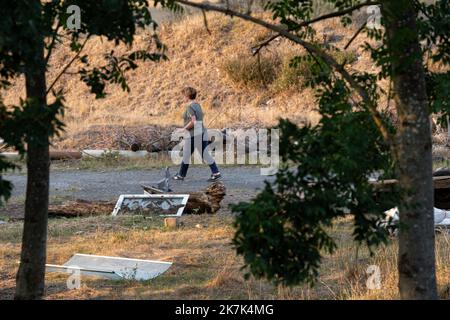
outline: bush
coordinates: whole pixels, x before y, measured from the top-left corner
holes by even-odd
[[[291,90],[298,90],[303,89],[307,81],[311,80],[312,76],[312,62],[309,60],[301,59],[297,59],[295,64],[292,63],[295,56],[288,56],[284,58],[275,80],[272,85],[272,89],[276,92],[279,92]]]
[[[330,52],[331,54],[336,60],[339,64],[343,64],[345,62],[346,64],[350,64],[356,61],[357,60],[357,56],[356,52],[352,51],[344,50],[343,51],[333,50],[334,51]]]
[[[258,58],[253,56],[241,54],[233,57],[223,63],[222,68],[230,79],[235,83],[252,88],[257,88],[266,87],[277,93],[292,90],[300,90],[304,88],[307,82],[313,80],[313,70],[316,66],[316,62],[310,57],[303,55],[299,56],[291,53],[281,57],[277,54],[265,55],[261,55],[260,60],[260,66],[258,66]],[[352,51],[339,51],[335,49],[329,52],[337,61],[340,65],[344,63],[349,64],[354,62],[358,59],[356,53]],[[324,64],[322,68],[326,69],[328,67]]]
[[[258,64],[258,58],[250,55],[239,54],[227,60],[222,64],[221,68],[233,82],[244,86],[256,88],[265,87],[272,83],[276,77],[278,68],[279,68],[281,61],[277,55],[272,55],[268,56],[262,55],[260,57],[260,61]]]
[[[312,7],[312,17],[316,17],[333,12],[335,9],[335,8],[334,4],[333,4],[328,1],[322,0],[317,0],[313,2]]]

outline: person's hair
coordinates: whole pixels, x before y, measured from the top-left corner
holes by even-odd
[[[197,92],[194,88],[190,87],[186,87],[182,89],[182,94],[192,100],[196,98],[197,94]]]

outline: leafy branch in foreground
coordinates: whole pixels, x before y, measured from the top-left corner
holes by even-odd
[[[177,3],[208,11],[214,11],[242,19],[266,28],[275,33],[253,49],[257,54],[278,35],[303,47],[323,70],[310,84],[317,92],[318,110],[322,117],[318,125],[300,128],[286,120],[281,122],[281,145],[288,146],[281,153],[285,165],[276,177],[276,181],[250,202],[232,207],[239,215],[236,222],[237,232],[234,242],[239,253],[243,255],[252,273],[281,283],[294,284],[304,281],[312,283],[317,276],[322,253],[332,252],[335,246],[326,229],[334,218],[347,214],[354,215],[354,239],[371,247],[385,241],[385,235],[375,225],[383,210],[396,205],[400,213],[398,264],[400,297],[407,299],[437,299],[435,263],[431,137],[429,114],[435,112],[443,119],[449,116],[449,34],[450,8],[448,0],[439,0],[427,5],[420,1],[398,0],[381,0],[377,2],[381,13],[380,28],[374,30],[361,25],[349,43],[364,33],[369,39],[363,47],[370,54],[373,64],[379,68],[374,72],[357,72],[333,59],[326,51],[311,40],[316,32],[311,19],[314,1],[285,0],[269,2],[266,8],[272,12],[272,21],[232,10],[227,7],[183,0],[168,0],[161,3]],[[336,10],[328,17],[339,18],[342,26],[348,26],[352,21],[352,12],[373,3],[353,0],[327,0]],[[398,188],[391,193],[380,194],[366,181],[374,173],[398,179]],[[383,97],[395,100],[395,110],[390,110],[398,120],[394,128],[390,119],[383,114],[379,105]],[[389,88],[387,93],[379,83],[388,78]],[[430,59],[439,70],[428,68]]]
[[[354,215],[354,240],[366,244],[371,249],[375,246],[387,241],[386,231],[378,227],[378,223],[384,211],[395,206],[399,191],[380,196],[367,179],[374,172],[384,172],[385,177],[392,173],[393,164],[386,144],[371,120],[370,115],[362,106],[353,105],[348,102],[349,92],[342,81],[337,81],[327,89],[323,89],[319,102],[319,111],[322,117],[318,125],[299,128],[287,120],[282,120],[279,125],[282,134],[280,138],[280,155],[284,164],[277,174],[274,185],[267,184],[264,190],[251,203],[242,203],[232,206],[233,211],[239,213],[236,219],[237,232],[233,242],[252,274],[288,285],[306,282],[313,284],[317,278],[323,253],[333,253],[336,248],[336,242],[329,234],[334,219],[348,215]]]
[[[157,61],[164,57],[164,47],[159,41],[155,31],[157,24],[153,21],[149,8],[149,1],[145,0],[90,1],[66,0],[41,1],[37,0],[19,0],[0,3],[0,11],[3,15],[0,24],[0,89],[8,89],[13,81],[23,75],[25,79],[26,98],[22,98],[19,106],[6,106],[0,103],[0,135],[8,146],[19,150],[22,156],[26,153],[27,169],[27,185],[21,259],[16,282],[16,299],[41,299],[44,293],[44,284],[47,232],[49,189],[49,149],[51,138],[63,130],[64,97],[62,91],[55,92],[55,87],[64,74],[78,74],[98,98],[104,97],[107,84],[118,84],[124,91],[129,91],[126,76],[127,72],[136,68],[141,61]],[[118,54],[114,51],[105,54],[105,65],[90,65],[89,54],[84,52],[86,44],[92,38],[111,41],[117,46],[122,45],[129,51],[124,54]],[[63,66],[48,86],[47,72],[50,66],[52,54],[58,46],[68,46],[74,55],[67,65]],[[147,50],[136,50],[132,52],[133,41],[138,29],[153,29],[152,40]],[[72,5],[77,5],[81,12],[81,24],[78,29],[72,29],[67,26],[68,15],[67,8]],[[11,196],[11,183],[0,179],[0,202]],[[0,157],[0,173],[15,167]],[[53,98],[48,97],[52,92]]]

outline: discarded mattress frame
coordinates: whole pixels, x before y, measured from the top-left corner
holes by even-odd
[[[118,200],[116,205],[112,213],[112,216],[116,216],[121,210],[134,211],[140,210],[143,211],[151,211],[159,213],[162,216],[181,216],[189,198],[189,194],[141,194],[139,195],[121,195]],[[165,214],[168,210],[175,211],[176,208],[176,214]]]
[[[155,261],[149,260],[133,259],[118,257],[101,256],[84,254],[76,254],[62,265],[46,264],[46,271],[50,272],[73,273],[78,271],[80,275],[91,276],[95,276],[113,280],[124,280],[122,279],[143,281],[152,279],[158,276],[168,270],[172,264],[171,262]]]

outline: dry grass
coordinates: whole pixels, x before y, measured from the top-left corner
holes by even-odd
[[[82,278],[82,286],[80,290],[66,290],[67,275],[47,274],[47,299],[256,299],[398,299],[396,265],[396,240],[386,247],[378,249],[374,257],[370,257],[364,248],[359,248],[357,253],[350,236],[351,221],[347,219],[340,219],[331,231],[339,244],[339,250],[333,255],[324,258],[320,279],[315,287],[299,286],[292,288],[276,287],[263,280],[250,279],[245,281],[241,269],[242,259],[236,256],[230,242],[234,232],[231,223],[234,219],[229,215],[216,215],[212,216],[186,216],[182,217],[183,227],[174,231],[165,229],[161,218],[147,219],[135,216],[113,218],[109,217],[99,217],[51,220],[49,228],[48,262],[59,264],[65,262],[74,252],[173,261],[173,266],[164,274],[156,279],[144,282],[124,281],[110,281],[92,278]],[[0,241],[0,298],[5,299],[12,298],[14,287],[14,280],[20,248],[21,223],[17,222],[1,226]],[[441,234],[437,238],[437,266],[440,298],[449,299],[450,269],[450,236]],[[366,272],[367,267],[374,264],[381,268],[382,290],[368,290],[365,285],[368,276]]]
[[[248,88],[267,88],[277,77],[277,70],[281,64],[280,57],[276,55],[266,55],[259,58],[253,56],[249,54],[244,54],[240,53],[224,61],[224,63],[219,67],[225,72],[227,76],[233,83],[240,84]]]
[[[173,165],[173,162],[168,154],[163,152],[157,153],[153,153],[145,157],[139,158],[132,158],[122,157],[113,151],[109,153],[105,153],[103,156],[97,157],[84,157],[79,160],[74,160],[52,161],[52,171],[75,170],[127,170],[146,169],[153,168],[158,169]]]
[[[61,139],[54,141],[55,148],[80,148],[84,146],[84,139],[96,140],[96,135],[86,137],[86,133],[104,127],[126,127],[152,125],[170,126],[180,124],[183,105],[179,90],[187,84],[198,88],[200,101],[206,114],[206,123],[211,127],[221,128],[230,127],[269,126],[275,124],[280,117],[289,118],[294,122],[317,121],[314,93],[309,89],[293,90],[293,92],[269,92],[263,88],[244,88],[233,83],[220,68],[225,61],[237,54],[249,55],[251,47],[268,37],[268,32],[262,28],[238,19],[210,13],[208,17],[210,35],[205,28],[201,15],[192,14],[174,22],[162,23],[160,30],[161,39],[167,45],[169,60],[157,63],[147,62],[129,74],[130,94],[125,93],[116,87],[110,87],[108,96],[104,99],[96,100],[85,85],[75,75],[67,75],[62,77],[56,89],[65,88],[67,109],[65,119],[67,130]],[[128,51],[123,47],[116,47],[111,43],[97,37],[90,40],[86,47],[92,65],[103,63],[103,54],[113,49],[119,53]],[[338,36],[333,44],[342,47],[355,31],[354,27],[342,28],[338,21],[329,21],[318,25],[318,40],[322,39],[322,34],[334,34]],[[56,49],[50,63],[48,76],[49,84],[73,55],[65,44]],[[283,40],[274,43],[262,53],[263,59],[267,58],[273,52],[282,57],[303,52],[300,48]],[[367,39],[363,37],[356,40],[351,49],[358,58],[350,67],[355,69],[374,70],[369,57],[356,48]],[[8,104],[17,104],[19,97],[24,97],[23,79],[19,79],[13,87],[2,95]],[[150,47],[150,34],[143,32],[136,37],[135,48],[145,49]]]

